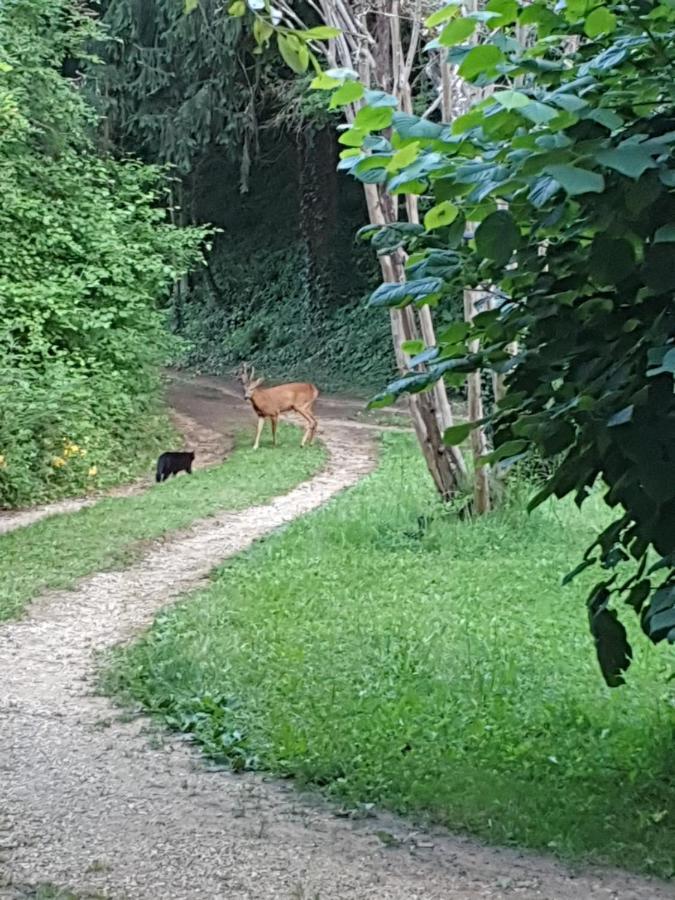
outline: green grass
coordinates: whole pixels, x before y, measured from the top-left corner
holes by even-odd
[[[195,472],[191,477],[180,475],[137,496],[103,500],[94,506],[75,513],[45,519],[31,526],[0,536],[0,621],[20,614],[28,602],[46,589],[70,587],[80,578],[95,571],[127,564],[138,555],[142,542],[188,526],[195,520],[223,510],[234,510],[265,501],[290,489],[317,471],[325,461],[326,453],[320,445],[302,449],[299,445],[299,430],[291,426],[282,426],[279,433],[280,445],[276,450],[262,445],[256,453],[250,449],[251,434],[243,435],[234,452],[224,465]]]
[[[675,779],[672,762],[675,721],[672,689],[667,680],[673,653],[649,647],[636,635],[636,659],[625,687],[612,691],[602,683],[588,631],[583,600],[593,575],[587,572],[566,589],[559,583],[608,516],[599,501],[592,498],[582,516],[572,505],[550,505],[526,517],[522,498],[489,517],[467,525],[440,513],[408,437],[388,436],[381,468],[356,488],[222,567],[212,585],[159,617],[146,638],[114,658],[107,673],[107,688],[140,701],[174,727],[193,732],[208,754],[228,758],[236,769],[255,766],[320,787],[348,806],[368,802],[474,834],[492,842],[553,851],[564,857],[604,862],[671,877],[675,858]],[[418,516],[431,516],[426,528],[418,526]]]

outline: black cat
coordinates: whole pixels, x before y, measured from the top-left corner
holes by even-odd
[[[176,475],[179,471],[184,471],[188,474],[192,474],[192,464],[196,454],[193,452],[165,452],[159,458],[157,463],[156,478],[157,483],[167,480],[172,475]]]

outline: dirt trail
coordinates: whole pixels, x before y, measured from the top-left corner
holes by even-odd
[[[172,372],[168,389],[173,421],[177,429],[184,436],[184,447],[199,448],[195,464],[196,470],[221,462],[232,450],[235,430],[251,426],[255,420],[236,383],[213,377],[193,377]],[[153,482],[152,472],[146,477],[132,483],[84,497],[69,498],[22,510],[0,511],[0,535],[35,523],[47,517],[75,512],[93,505],[105,497],[124,497],[144,492]],[[393,430],[406,430],[399,427],[378,424],[374,421],[363,421],[365,402],[327,396],[321,398],[318,409],[322,424],[335,425],[372,431]]]
[[[73,592],[53,593],[33,605],[26,619],[0,628],[0,899],[28,897],[38,882],[64,886],[82,897],[102,896],[130,900],[200,900],[208,898],[271,900],[473,900],[480,898],[526,898],[530,900],[655,900],[675,896],[673,887],[609,872],[575,874],[549,860],[491,849],[440,834],[414,834],[410,826],[389,816],[356,821],[340,818],[316,799],[301,798],[292,788],[259,778],[208,770],[189,745],[166,736],[159,747],[148,740],[148,721],[125,722],[107,699],[95,695],[96,655],[147,626],[160,608],[201,581],[219,561],[248,547],[253,540],[315,508],[371,471],[374,455],[370,430],[323,423],[323,437],[331,455],[326,469],[306,483],[266,505],[196,523],[189,533],[156,545],[145,558],[128,570],[95,575]],[[223,404],[218,388],[204,385],[204,396],[190,411],[196,421],[206,426]],[[401,844],[385,847],[377,832],[395,835]],[[179,413],[183,413],[180,397],[173,397]]]

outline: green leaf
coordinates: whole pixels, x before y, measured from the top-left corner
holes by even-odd
[[[626,631],[615,611],[604,607],[589,614],[591,630],[595,642],[597,655],[602,673],[608,686],[616,687],[624,683],[623,673],[629,668],[632,660],[632,650],[628,641]]]
[[[388,107],[397,108],[398,104],[398,101],[396,97],[386,92],[378,90],[367,90],[365,93],[365,101],[368,106],[376,108],[381,107]]]
[[[616,16],[609,10],[605,7],[597,7],[587,16],[584,26],[584,32],[590,38],[594,38],[602,34],[610,34],[616,29],[617,25]]]
[[[331,90],[339,86],[343,83],[337,79],[329,77],[326,72],[322,72],[314,78],[310,84],[310,89],[321,90]]]
[[[332,109],[358,101],[364,96],[364,87],[359,81],[346,81],[332,94],[329,106]]]
[[[443,132],[443,128],[441,125],[411,114],[400,112],[395,112],[393,119],[393,125],[400,137],[405,140],[410,139],[439,139]]]
[[[495,12],[499,14],[499,18],[493,19],[489,26],[492,28],[501,28],[516,21],[518,16],[518,5],[516,0],[490,0],[486,5],[486,9],[491,12]]]
[[[359,109],[354,121],[354,127],[365,132],[377,131],[387,128],[391,125],[394,114],[392,108],[388,106],[376,107],[372,108],[367,106]]]
[[[671,223],[660,227],[654,234],[653,243],[666,243],[675,242],[675,224]]]
[[[497,210],[482,221],[475,233],[476,249],[480,256],[490,259],[499,265],[507,264],[520,241],[520,232],[510,212],[503,210]]]
[[[245,15],[247,8],[244,0],[236,0],[228,7],[228,14],[233,17],[241,17]],[[186,11],[190,11],[196,8],[199,4],[199,0],[186,0]],[[190,10],[188,10],[188,5],[190,6]]]
[[[413,356],[423,351],[425,347],[424,341],[419,340],[411,340],[405,341],[401,344],[401,350],[409,356]]]
[[[659,293],[675,290],[675,254],[668,243],[654,243],[647,251],[644,264],[644,275],[645,283],[653,290]]]
[[[289,35],[277,34],[277,42],[280,53],[287,65],[297,74],[302,74],[306,71],[309,61],[309,54],[306,46],[299,41],[295,36]]]
[[[458,12],[460,8],[458,1],[448,4],[429,16],[425,21],[426,27],[431,29],[447,21],[455,16]]]
[[[607,427],[617,427],[621,425],[629,423],[632,420],[634,411],[634,405],[632,404],[625,407],[612,415],[607,422]]]
[[[342,33],[340,29],[324,25],[307,29],[302,32],[302,37],[306,40],[328,40],[337,37]]]
[[[505,59],[504,55],[500,49],[493,45],[486,44],[475,47],[467,54],[459,67],[459,73],[462,77],[470,80],[481,74],[489,74],[495,71],[496,67]]]
[[[367,133],[357,128],[351,128],[340,135],[337,141],[341,144],[348,147],[361,147],[366,136]]]
[[[468,437],[478,423],[467,422],[452,426],[446,429],[443,436],[443,442],[449,446],[457,446],[463,443]]]
[[[624,122],[622,118],[615,111],[604,108],[597,108],[583,114],[583,119],[589,119],[596,122],[606,128],[610,131],[614,131],[623,126]]]
[[[395,173],[405,168],[413,163],[419,155],[420,151],[420,145],[417,141],[405,146],[396,152],[387,166],[388,172]]]
[[[496,102],[506,109],[510,110],[517,109],[521,109],[532,103],[532,100],[523,93],[513,90],[502,90],[494,93],[492,97]]]
[[[537,101],[532,101],[525,106],[519,109],[520,113],[535,124],[548,124],[559,115],[558,111],[547,105]]]
[[[590,192],[601,193],[605,186],[604,176],[579,167],[568,165],[554,165],[546,167],[543,171],[555,179],[570,196],[575,196]]]
[[[654,643],[658,643],[667,637],[669,633],[675,626],[675,584],[666,584],[655,592],[649,605],[643,614],[643,630]]]
[[[368,305],[372,307],[393,307],[402,305],[411,300],[416,302],[427,299],[439,293],[442,289],[443,283],[440,278],[427,278],[422,280],[399,283],[384,283],[371,294]]]
[[[590,249],[589,264],[589,274],[600,285],[614,285],[618,284],[635,271],[635,252],[632,244],[625,239],[608,237],[604,234],[600,234],[594,239]]]
[[[564,576],[561,583],[562,586],[566,586],[572,582],[576,577],[579,574],[591,566],[595,565],[598,560],[594,558],[584,560],[571,571]]]
[[[638,144],[626,141],[614,149],[602,150],[595,155],[595,159],[601,164],[631,178],[638,179],[648,169],[657,167],[648,149]]]
[[[185,0],[184,5],[184,12],[186,15],[192,13],[199,5],[199,0]],[[243,0],[239,0],[239,1],[244,9],[242,13],[236,14],[237,13],[232,13],[231,8],[228,11],[230,15],[243,15],[245,8]]]
[[[358,80],[358,75],[354,70],[347,68],[333,68],[325,71],[325,75],[342,83],[349,80]]]
[[[447,200],[438,204],[428,211],[424,218],[424,225],[426,230],[429,231],[450,225],[456,218],[459,212],[458,208]]]
[[[260,46],[268,42],[270,38],[274,33],[273,27],[264,19],[260,17],[256,17],[254,21],[253,30],[254,37],[258,46]]]
[[[460,43],[473,34],[477,26],[477,22],[471,19],[463,18],[447,24],[441,32],[438,38],[438,42],[445,47],[450,47]]]

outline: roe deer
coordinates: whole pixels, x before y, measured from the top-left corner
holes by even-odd
[[[312,408],[319,394],[317,387],[310,383],[292,383],[261,389],[264,378],[255,379],[255,370],[244,363],[238,371],[238,378],[244,389],[245,398],[250,402],[258,417],[257,432],[253,449],[258,449],[265,419],[269,419],[271,424],[273,446],[276,446],[276,433],[279,415],[285,412],[296,411],[307,422],[301,445],[312,443],[318,424]]]

